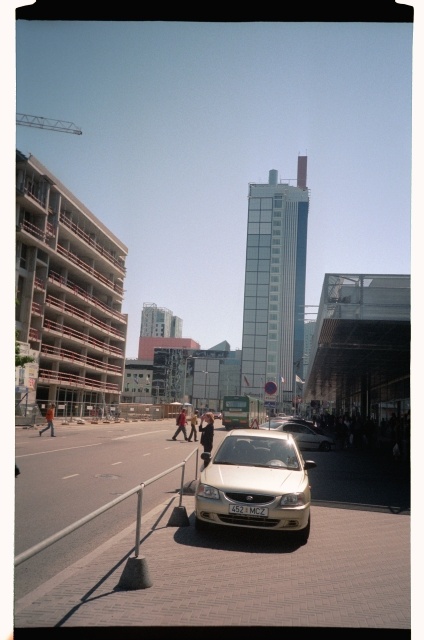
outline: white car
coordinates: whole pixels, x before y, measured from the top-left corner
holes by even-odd
[[[291,433],[295,439],[300,449],[317,449],[321,451],[330,451],[335,445],[334,439],[325,433],[321,428],[313,426],[313,423],[308,424],[307,421],[300,419],[294,419],[292,420],[275,420],[267,421],[259,425],[259,430],[266,430],[274,432],[280,432]]]
[[[308,470],[316,467],[315,461],[304,461],[294,439],[290,434],[272,431],[268,433],[260,430],[246,429],[235,429],[226,435],[207,466],[202,470],[195,492],[195,528],[200,531],[211,526],[241,527],[294,533],[301,544],[306,544],[310,533],[310,514],[311,494]],[[202,454],[203,459],[209,454]]]

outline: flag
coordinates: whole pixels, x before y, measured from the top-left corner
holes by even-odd
[[[281,383],[284,384],[285,382],[285,380],[283,376],[281,376]]]
[[[296,382],[303,384],[304,384],[305,380],[304,382],[297,374],[296,377]]]
[[[250,387],[250,384],[246,376],[244,376],[244,381],[246,385],[246,386]]]

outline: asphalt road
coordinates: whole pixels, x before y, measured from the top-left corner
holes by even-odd
[[[22,472],[15,482],[15,555],[19,554],[138,485],[179,463],[196,447],[196,443],[174,442],[170,439],[176,428],[173,420],[155,422],[90,425],[57,425],[55,440],[45,435],[40,438],[37,431],[16,429],[16,460]],[[313,504],[346,508],[358,508],[391,513],[409,513],[410,503],[409,465],[405,462],[396,464],[386,451],[370,451],[345,450],[331,452],[303,451],[304,458],[316,460],[317,468],[310,471]],[[134,496],[15,568],[15,597],[20,598],[124,529],[136,519],[136,500]],[[143,514],[180,489],[181,476],[179,470],[149,486],[143,502]],[[216,422],[215,447],[227,432]],[[193,464],[187,473],[195,478],[194,456]]]

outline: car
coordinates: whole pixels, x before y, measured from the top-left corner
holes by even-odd
[[[294,419],[285,421],[273,420],[264,422],[259,425],[259,430],[268,430],[291,433],[295,439],[300,449],[317,449],[321,451],[329,451],[335,446],[335,442],[333,438],[327,434],[320,428],[315,426],[307,421],[300,419]]]
[[[310,516],[311,492],[308,471],[317,466],[313,460],[304,460],[295,440],[291,434],[273,430],[269,432],[253,429],[235,429],[227,433],[207,465],[201,471],[195,490],[195,529],[199,531],[229,527],[255,529],[281,532],[296,538],[300,544],[306,544],[310,534]],[[210,454],[203,453],[201,457],[205,460]]]
[[[214,412],[213,415],[214,415],[214,419],[222,419],[222,413],[220,412]]]

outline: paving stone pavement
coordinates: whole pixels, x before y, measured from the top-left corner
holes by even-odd
[[[194,496],[186,493],[179,505],[180,495],[175,495],[142,517],[140,555],[135,564],[142,571],[141,589],[122,588],[122,577],[134,563],[135,528],[130,527],[81,560],[15,603],[14,618],[14,638],[20,640],[26,630],[43,629],[89,628],[98,630],[144,628],[165,630],[170,628],[193,629],[209,627],[263,627],[293,630],[298,628],[337,629],[362,631],[395,630],[411,633],[411,600],[410,513],[394,513],[365,509],[313,504],[311,510],[311,536],[306,546],[298,546],[271,532],[224,530],[218,535],[213,532],[197,532],[194,527]]]

